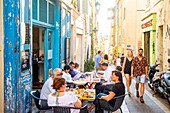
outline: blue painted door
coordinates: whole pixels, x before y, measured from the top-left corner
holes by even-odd
[[[21,0],[14,0],[10,1],[8,0],[4,0],[4,44],[5,48],[4,57],[4,94],[5,104],[4,106],[5,112],[11,113],[16,112],[25,113],[31,110],[31,98],[29,93],[31,90],[32,86],[31,63],[31,31],[32,33],[30,17],[31,14],[29,6],[32,2],[27,0],[22,0],[22,2],[19,1]]]
[[[48,78],[49,69],[53,68],[53,61],[52,63],[53,57],[53,49],[56,49],[52,47],[56,44],[53,44],[54,33],[53,30],[47,29],[45,29],[45,40],[44,47],[45,51],[44,49],[45,55],[45,62],[44,60],[45,64],[44,69],[45,75],[44,73],[45,77],[44,75],[44,80],[47,80]]]

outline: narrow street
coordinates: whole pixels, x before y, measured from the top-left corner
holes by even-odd
[[[72,102],[66,105],[81,108],[82,102],[87,101],[89,106],[96,97],[96,92],[101,90],[92,89],[93,84],[105,82],[110,82],[110,75],[114,77],[114,71],[106,67],[110,65],[114,65],[123,69],[124,73],[135,76],[147,75],[147,67],[156,64],[157,66],[153,73],[148,75],[154,75],[156,71],[165,72],[170,71],[170,0],[0,0],[0,86],[0,113],[35,113],[42,110],[47,110],[52,107],[46,102],[50,100],[48,96],[54,97],[50,94],[55,92],[56,96],[60,90],[54,88],[53,82],[59,78],[64,78],[62,85],[66,85],[68,87],[61,87],[63,93],[62,96],[66,93],[73,93],[74,98],[68,98],[68,100],[74,99],[78,105]],[[162,98],[159,94],[153,95],[155,92],[150,89],[147,84],[144,97],[145,103],[141,103],[136,96],[135,87],[135,79],[131,86],[131,98],[127,95],[124,100],[122,107],[123,113],[170,113],[170,105],[166,99]],[[161,87],[155,87],[169,97],[170,92],[169,89],[170,86],[169,73],[165,77],[160,74],[159,79],[161,78]],[[136,56],[141,64],[135,65],[133,60]],[[117,88],[117,92],[124,92],[124,87],[121,81],[122,88]],[[106,96],[107,100],[111,100],[116,94],[109,93],[113,95]],[[57,85],[63,80],[58,80]],[[58,106],[56,98],[55,106]],[[41,102],[42,98],[45,103]],[[60,102],[68,102],[63,100]],[[142,102],[143,97],[140,98]],[[120,74],[116,76],[122,76]],[[43,90],[45,90],[43,95]]]
[[[130,98],[128,95],[125,97],[125,101],[122,106],[123,113],[170,113],[170,106],[166,99],[161,98],[159,95],[160,94],[156,94],[155,96],[153,96],[154,92],[149,88],[147,84],[145,86],[146,88],[144,97],[145,103],[140,103],[139,98],[136,97],[135,88],[135,80],[133,80],[131,87],[131,91],[132,93]],[[125,82],[125,79],[124,80]]]

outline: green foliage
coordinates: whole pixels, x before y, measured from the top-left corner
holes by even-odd
[[[72,0],[72,3],[75,8],[77,7],[77,1],[76,0]]]
[[[94,65],[95,63],[92,58],[85,60],[84,67],[84,72],[89,72],[93,70],[94,70]]]

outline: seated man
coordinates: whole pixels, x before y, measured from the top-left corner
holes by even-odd
[[[70,74],[72,78],[77,74],[77,72],[73,70],[75,66],[74,62],[71,61],[69,64],[70,68],[69,74]]]
[[[115,101],[111,99],[114,99],[112,98],[117,96],[124,95],[125,93],[125,87],[123,83],[122,76],[121,72],[117,71],[112,71],[111,79],[114,83],[115,81],[115,83],[112,89],[109,93],[109,94],[100,93],[97,95],[95,100],[94,101],[93,105],[91,105],[88,109],[89,113],[95,106],[99,106],[98,104],[99,104],[98,100],[101,99],[103,99],[109,102],[111,106],[114,106],[115,105]],[[98,113],[103,112],[101,111],[103,110],[99,110],[99,111],[96,112]],[[103,105],[99,105],[101,106]]]
[[[105,82],[112,82],[110,78],[111,75],[113,70],[115,70],[109,66],[108,65],[107,63],[102,63],[102,69],[104,70],[104,74],[102,78],[101,76],[101,82],[96,84],[95,86],[96,92],[96,94],[103,92],[103,91],[106,87],[104,86],[106,86]]]
[[[44,99],[47,100],[49,94],[55,91],[52,87],[53,81],[55,78],[61,78],[62,76],[62,70],[59,68],[55,68],[57,69],[54,69],[53,73],[54,75],[49,78],[44,84],[41,90],[40,99]],[[39,104],[45,108],[46,106],[48,109],[48,106],[46,102],[45,103],[42,101],[43,102],[39,101]]]

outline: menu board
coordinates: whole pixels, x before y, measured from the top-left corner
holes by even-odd
[[[21,66],[22,70],[22,71],[26,70],[30,68],[30,59],[29,61],[30,57],[29,50],[23,50],[22,53],[22,68]]]

